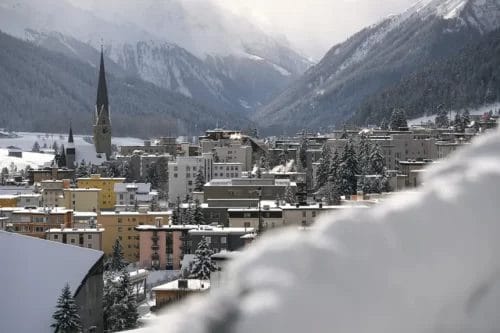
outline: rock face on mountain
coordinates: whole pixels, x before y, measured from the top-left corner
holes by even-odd
[[[344,121],[348,120],[365,99],[400,81],[403,77],[428,64],[456,54],[466,45],[500,26],[500,2],[493,0],[425,0],[418,3],[400,15],[394,16],[361,31],[342,43],[333,47],[319,63],[311,68],[300,78],[271,102],[256,112],[254,120],[267,129],[282,128],[290,132],[306,127],[315,129],[341,125]]]
[[[244,19],[224,11],[213,2],[154,1],[150,0],[140,1],[125,0],[93,1],[79,2],[84,8],[73,5],[70,0],[36,2],[25,0],[4,0],[0,7],[0,29],[19,38],[26,38],[36,44],[52,50],[64,49],[80,59],[88,59],[88,50],[81,46],[75,47],[76,41],[98,49],[103,42],[107,56],[120,66],[123,73],[141,78],[162,88],[185,95],[212,108],[242,113],[247,113],[266,103],[306,70],[312,64],[291,48],[286,41],[269,36]]]
[[[98,69],[95,63],[99,61],[98,53],[92,48],[88,48],[88,57],[92,62],[86,61],[81,52],[77,52],[81,57],[77,59],[70,53],[81,45],[67,38],[66,52],[52,52],[28,42],[20,40],[0,32],[0,77],[0,106],[0,128],[42,132],[66,132],[70,120],[78,133],[89,133],[96,99]],[[180,94],[171,92],[127,74],[108,58],[105,62],[109,71],[107,76],[109,92],[111,117],[114,135],[123,136],[148,137],[154,135],[173,135],[190,134],[195,135],[205,128],[212,128],[218,123],[225,126],[232,125],[238,128],[250,125],[248,121],[239,115],[222,110],[214,110],[207,108]]]

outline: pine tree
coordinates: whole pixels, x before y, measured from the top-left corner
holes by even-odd
[[[318,195],[325,200],[327,205],[340,205],[341,201],[341,196],[340,192],[339,185],[336,181],[334,181],[333,177],[330,177],[327,183],[318,191],[317,195]]]
[[[449,127],[449,123],[448,112],[443,108],[441,107],[440,106],[437,114],[435,120],[436,127],[441,128],[447,128]]]
[[[457,111],[457,112],[455,115],[454,123],[455,131],[459,133],[464,132],[464,124],[463,119],[461,113]]]
[[[295,193],[293,191],[290,186],[286,186],[284,194],[285,202],[292,205],[296,203],[297,202]]]
[[[385,160],[380,147],[378,144],[375,144],[371,146],[371,150],[369,154],[369,173],[365,173],[368,174],[373,174],[382,175],[384,174]]]
[[[113,275],[105,273],[104,287],[103,292],[103,302],[102,300],[103,308],[103,313],[104,331],[107,332],[111,331],[117,325],[116,323],[118,319],[118,313],[116,313],[115,298],[116,300],[116,288],[115,284],[112,279]]]
[[[357,190],[357,181],[358,167],[357,163],[356,154],[354,150],[353,144],[351,140],[349,140],[344,148],[338,172],[339,189],[341,194],[347,195],[356,194]]]
[[[390,126],[391,130],[399,130],[400,128],[404,128],[408,127],[406,115],[404,109],[399,108],[395,108],[392,113],[390,122]]]
[[[108,270],[113,272],[117,272],[120,271],[126,267],[127,265],[123,257],[123,252],[122,247],[120,242],[117,238],[112,248],[112,255],[108,263]]]
[[[380,124],[380,129],[383,130],[388,130],[389,128],[388,123],[387,125],[387,120],[384,118],[383,118]]]
[[[370,156],[372,148],[372,145],[370,141],[363,135],[362,134],[361,139],[359,144],[358,155],[358,167],[361,174],[370,174],[371,165],[370,164]]]
[[[194,191],[198,192],[202,192],[204,188],[205,182],[205,178],[201,169],[199,169],[196,175],[195,180],[195,184]]]
[[[193,218],[195,224],[205,224],[205,220],[203,212],[200,201],[197,198],[195,201],[195,205],[194,209]]]
[[[35,143],[34,143],[31,151],[34,152],[40,152],[40,146],[38,142],[39,141],[35,141]]]
[[[54,141],[53,145],[52,146],[53,151],[54,149],[55,154],[58,154],[59,150],[59,145],[58,147],[57,141]]]
[[[322,148],[321,157],[319,161],[319,164],[317,172],[316,181],[316,186],[318,189],[324,186],[328,180],[329,174],[330,176],[331,164],[330,166],[331,160],[331,151],[328,145],[324,144]]]
[[[122,270],[118,276],[108,275],[105,281],[103,296],[103,314],[105,331],[112,332],[132,329],[136,327],[138,318],[136,298],[130,280],[129,274],[126,270]]]
[[[66,284],[62,291],[62,292],[58,299],[56,307],[57,308],[56,312],[52,316],[55,322],[50,326],[56,328],[57,332],[65,333],[82,332],[82,327],[80,317],[78,313],[78,307],[74,299],[70,290],[69,284]]]
[[[301,168],[302,166],[302,170],[305,170],[307,167],[307,155],[308,143],[307,136],[304,134],[301,141],[299,157],[300,163]]]
[[[197,249],[195,252],[195,256],[192,267],[190,277],[192,278],[204,280],[209,280],[211,273],[217,269],[215,263],[213,263],[211,257],[213,254],[213,252],[210,248],[205,238],[202,238],[198,245]]]

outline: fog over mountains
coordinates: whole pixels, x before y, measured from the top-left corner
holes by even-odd
[[[358,32],[342,43],[333,46],[318,64],[313,64],[299,52],[293,49],[285,38],[268,34],[252,23],[249,18],[226,10],[213,1],[97,0],[52,0],[42,1],[20,0],[0,0],[0,30],[42,48],[62,54],[92,68],[96,66],[98,49],[103,45],[108,70],[122,85],[133,80],[139,86],[150,83],[159,89],[154,97],[143,103],[139,100],[126,107],[129,120],[121,119],[123,134],[133,134],[133,114],[153,113],[161,118],[162,103],[182,105],[189,100],[189,114],[193,117],[191,126],[181,107],[175,113],[184,117],[169,127],[170,131],[189,128],[191,132],[201,130],[211,115],[225,116],[229,127],[258,127],[265,133],[292,133],[304,128],[319,130],[341,126],[345,123],[370,124],[388,117],[394,107],[412,108],[407,113],[415,116],[431,113],[435,105],[446,104],[458,108],[499,100],[500,96],[492,94],[500,83],[495,77],[488,77],[487,87],[476,97],[467,96],[455,90],[470,85],[441,80],[440,92],[450,89],[451,93],[420,94],[419,102],[404,103],[398,98],[386,98],[387,94],[404,90],[411,78],[432,75],[419,73],[433,64],[457,57],[466,47],[468,56],[474,58],[473,45],[500,26],[500,2],[496,0],[421,0],[401,14],[391,16]],[[460,67],[457,73],[463,77],[463,82],[476,82],[473,74]],[[55,106],[63,107],[66,100],[56,96],[47,96]],[[93,91],[80,97],[88,99],[89,119],[92,111]],[[18,112],[16,104],[9,100],[12,109],[7,112]],[[124,114],[115,106],[114,115]],[[496,53],[492,50],[485,53],[491,57]],[[18,119],[14,124],[21,124],[24,119]],[[424,73],[439,73],[436,69]],[[416,94],[406,99],[415,100]],[[432,97],[420,102],[427,95]],[[61,86],[65,82],[53,82]]]
[[[290,48],[285,40],[279,40],[267,35],[241,17],[237,17],[208,2],[160,1],[145,0],[140,2],[130,0],[112,1],[86,1],[84,9],[63,0],[36,1],[20,0],[2,0],[0,14],[0,29],[17,37],[33,39],[33,32],[27,36],[26,28],[39,33],[34,40],[38,45],[47,46],[56,51],[68,48],[64,41],[71,37],[98,49],[102,43],[108,56],[128,73],[167,89],[192,98],[210,107],[243,113],[261,106],[308,68],[311,64],[306,58]],[[81,59],[87,57],[75,51],[75,56]],[[51,38],[50,45],[43,39]],[[60,37],[58,46],[55,37]]]
[[[272,129],[284,129],[293,132],[305,126],[314,129],[330,126],[340,126],[349,119],[365,99],[400,81],[404,77],[426,65],[456,54],[469,43],[476,41],[486,33],[500,27],[500,3],[496,0],[425,0],[418,3],[403,13],[389,18],[356,34],[343,43],[334,46],[318,64],[310,69],[299,79],[270,103],[255,114],[254,119],[262,126]],[[399,105],[387,105],[386,113],[390,115],[391,109]],[[366,120],[361,117],[356,119],[362,123]]]

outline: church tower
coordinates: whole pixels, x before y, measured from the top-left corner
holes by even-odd
[[[96,151],[98,153],[106,155],[106,159],[109,159],[111,155],[111,125],[109,107],[107,89],[105,74],[103,51],[101,46],[100,68],[97,95],[96,108],[94,117],[93,134],[93,139]]]
[[[69,134],[68,138],[68,142],[65,150],[66,167],[69,169],[75,169],[76,152],[71,123],[70,125]]]

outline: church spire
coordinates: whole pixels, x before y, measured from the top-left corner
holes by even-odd
[[[68,138],[68,143],[74,143],[73,133],[72,129],[72,125],[70,121],[69,135]]]
[[[105,73],[104,60],[103,51],[103,47],[101,44],[101,49],[100,66],[98,86],[97,93],[97,99],[96,103],[97,111],[98,116],[101,116],[102,111],[106,112],[105,117],[107,117],[108,111],[108,97],[106,80]]]

